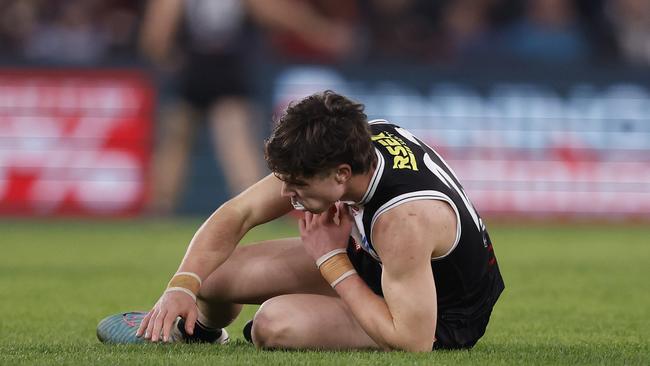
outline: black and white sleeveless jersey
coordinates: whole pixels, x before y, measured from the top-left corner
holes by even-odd
[[[483,310],[490,311],[504,287],[488,233],[479,215],[469,200],[453,171],[435,151],[409,132],[384,120],[376,120],[369,122],[378,160],[376,168],[364,197],[351,210],[356,224],[351,235],[358,245],[380,264],[381,259],[373,248],[372,237],[373,225],[382,214],[404,203],[416,200],[443,200],[453,208],[457,218],[456,238],[452,248],[448,253],[432,259],[431,263],[437,290],[438,308],[440,316],[481,317]],[[431,232],[432,238],[437,233]]]

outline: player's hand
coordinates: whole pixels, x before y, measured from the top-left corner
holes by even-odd
[[[335,249],[346,248],[352,228],[353,220],[346,205],[340,202],[338,202],[325,212],[318,214],[314,214],[309,212],[305,212],[304,218],[299,220],[299,229],[303,245],[308,253],[316,260],[325,254]]]
[[[179,316],[185,319],[185,331],[191,335],[193,334],[194,326],[198,316],[198,311],[195,301],[189,295],[182,292],[165,292],[147,315],[146,315],[136,333],[136,337],[142,337],[153,342],[161,340],[165,342],[169,341],[172,327]]]

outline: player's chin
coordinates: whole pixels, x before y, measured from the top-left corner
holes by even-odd
[[[320,214],[324,212],[326,212],[329,207],[330,206],[320,205],[318,206],[305,206],[306,210],[313,214]]]

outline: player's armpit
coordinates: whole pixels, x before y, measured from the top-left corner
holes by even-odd
[[[383,213],[376,220],[371,233],[371,240],[375,249],[385,254],[379,254],[383,261],[384,255],[391,257],[402,251],[410,249],[412,245],[418,246],[413,250],[420,250],[429,251],[430,259],[448,253],[456,241],[457,229],[457,218],[454,210],[447,202],[440,200],[417,200],[402,204]]]

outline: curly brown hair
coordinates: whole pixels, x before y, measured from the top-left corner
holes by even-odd
[[[325,175],[340,164],[349,164],[353,174],[362,174],[369,171],[376,158],[371,139],[371,133],[364,110],[364,105],[351,100],[330,90],[326,90],[309,96],[288,107],[285,113],[276,123],[271,135],[265,142],[265,158],[271,171],[292,180]]]

